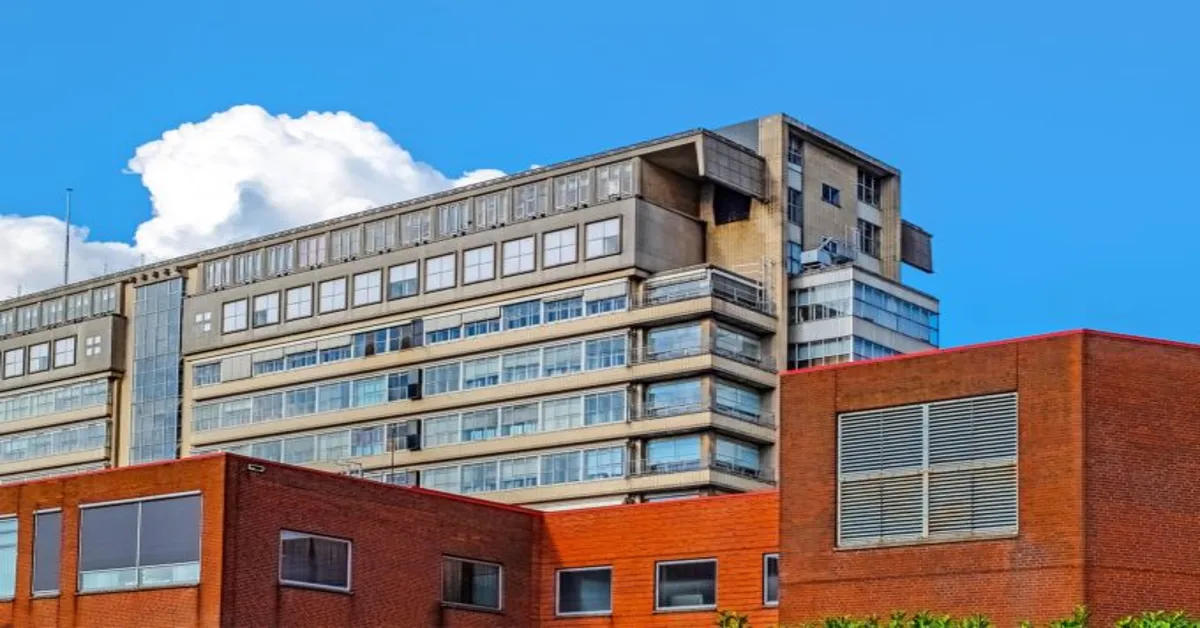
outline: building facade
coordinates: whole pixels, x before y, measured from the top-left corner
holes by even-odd
[[[0,482],[162,460],[221,450],[540,508],[563,508],[767,489],[775,485],[779,370],[936,348],[937,301],[900,283],[901,262],[932,271],[930,236],[901,218],[898,170],[786,116],[775,115],[720,129],[686,132],[0,303]]]

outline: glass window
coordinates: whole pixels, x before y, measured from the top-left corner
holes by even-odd
[[[364,249],[366,253],[375,253],[390,250],[396,247],[398,231],[398,222],[396,218],[390,218],[369,223],[364,226]]]
[[[293,269],[293,244],[289,242],[269,247],[264,250],[265,263],[267,275],[272,276],[283,274],[289,272]]]
[[[425,469],[420,472],[420,487],[447,492],[455,493],[459,492],[459,484],[460,468],[457,466],[442,467]]]
[[[65,312],[64,303],[62,299],[53,299],[42,302],[42,319],[44,325],[52,325],[60,323],[64,320]]]
[[[832,186],[822,183],[822,200],[826,202],[839,207],[841,206],[840,199],[840,190]]]
[[[76,337],[58,339],[54,343],[54,364],[55,368],[59,368],[74,365],[76,361]]]
[[[15,325],[14,312],[11,310],[0,312],[0,336],[8,335],[13,333],[15,329]]]
[[[591,315],[607,313],[618,311],[625,310],[627,305],[626,296],[622,295],[620,296],[588,301],[586,303],[587,314]]]
[[[386,403],[387,399],[387,376],[375,376],[357,379],[353,381],[354,399],[354,407],[364,407]]]
[[[495,564],[457,558],[445,557],[443,564],[443,602],[498,610],[502,608],[502,566]]]
[[[460,386],[460,364],[456,363],[441,365],[424,369],[423,390],[425,395],[432,395],[458,391]]]
[[[758,391],[723,380],[716,380],[714,387],[715,406],[718,411],[740,418],[752,420],[756,420],[762,415],[762,403],[761,396]]]
[[[32,590],[35,595],[58,593],[60,586],[59,582],[61,555],[61,511],[46,511],[35,513],[35,528],[32,567]],[[0,597],[4,597],[5,592],[11,595],[12,591],[5,587],[9,584],[0,576]],[[7,558],[4,554],[6,546],[0,539],[0,563],[8,566]],[[11,573],[8,569],[2,569],[0,573]]]
[[[786,269],[788,276],[793,277],[800,275],[803,270],[803,261],[802,257],[803,251],[801,244],[789,240],[786,244],[785,256],[786,254]]]
[[[79,591],[109,590],[198,583],[199,577],[201,499],[198,495],[80,508]]]
[[[538,431],[539,409],[537,402],[504,407],[501,413],[501,436],[511,436],[532,433]]]
[[[289,370],[303,368],[316,365],[318,362],[318,351],[315,349],[288,354],[285,356],[286,362],[286,368]]]
[[[90,295],[87,291],[66,296],[66,318],[69,320],[75,320],[90,316]],[[3,323],[0,323],[0,334],[6,333],[3,328]],[[0,317],[4,317],[1,313]]]
[[[590,450],[583,452],[583,480],[591,480],[624,477],[624,447],[617,446]]]
[[[612,610],[612,567],[596,567],[594,568],[566,569],[557,571],[556,614],[562,616],[585,615],[603,615],[610,614]]]
[[[50,347],[49,343],[40,343],[29,347],[28,352],[29,363],[28,368],[28,373],[34,373],[48,370],[50,367]]]
[[[591,180],[590,171],[583,171],[555,178],[555,189],[554,208],[559,211],[584,206],[590,203],[591,197],[590,188]]]
[[[17,331],[29,331],[39,327],[40,310],[39,306],[35,304],[17,309],[18,314]]]
[[[466,250],[464,254],[464,284],[494,279],[494,246],[489,245],[484,247]]]
[[[700,461],[701,442],[698,434],[678,437],[653,439],[646,442],[646,461],[650,471],[665,472],[670,472],[698,468]]]
[[[493,333],[500,331],[501,323],[500,318],[492,318],[483,320],[464,323],[463,330],[466,337],[471,337]]]
[[[497,463],[493,461],[463,465],[461,469],[461,493],[466,494],[495,491],[497,487]]]
[[[299,267],[310,267],[320,265],[326,263],[326,240],[324,235],[317,236],[299,240],[297,244],[298,260]]]
[[[535,455],[529,457],[505,460],[500,461],[500,490],[507,490],[532,487],[538,484],[538,459]]]
[[[801,190],[797,190],[791,187],[787,187],[787,205],[786,212],[788,221],[797,225],[803,225],[803,194]]]
[[[203,364],[197,364],[193,366],[193,385],[198,387],[220,383],[221,379],[220,372],[220,363],[218,362]]]
[[[287,585],[349,591],[351,580],[351,541],[283,530],[280,539],[280,583]]]
[[[431,210],[422,210],[402,215],[400,220],[401,228],[401,245],[406,246],[411,246],[430,239],[432,234],[431,229]]]
[[[4,377],[7,378],[20,376],[24,374],[25,364],[25,352],[24,348],[18,348],[4,352]]]
[[[302,388],[285,392],[285,415],[289,417],[303,416],[316,413],[317,409],[317,388]]]
[[[764,556],[763,575],[763,604],[769,606],[778,605],[779,601],[779,554],[768,554]]]
[[[354,291],[353,296],[353,306],[358,306],[372,304],[381,302],[382,298],[382,273],[378,270],[355,274],[353,280]]]
[[[793,134],[789,134],[788,138],[787,159],[789,164],[801,167],[803,166],[803,143],[799,136]]]
[[[882,229],[880,226],[860,218],[857,222],[858,242],[858,250],[867,255],[877,258],[881,257],[882,233]]]
[[[649,358],[656,360],[671,359],[685,356],[696,355],[700,351],[702,334],[700,324],[651,329],[647,338]]]
[[[858,200],[862,201],[876,207],[880,205],[882,189],[882,179],[862,170],[858,170],[857,195]]]
[[[424,447],[431,447],[457,443],[460,432],[458,415],[451,415],[442,417],[424,419],[422,429]]]
[[[543,351],[543,372],[545,377],[577,373],[582,370],[581,355],[582,343],[575,342],[566,344],[546,347]]]
[[[533,271],[535,267],[534,250],[534,242],[535,238],[531,236],[526,238],[503,242],[503,274],[507,276]]]
[[[4,519],[0,519],[0,599],[12,599],[15,594],[18,536],[18,520],[14,517]]]
[[[620,217],[588,224],[586,228],[586,258],[591,259],[620,253]]]
[[[542,429],[548,432],[556,430],[564,430],[571,427],[578,427],[583,421],[583,416],[579,407],[579,397],[568,397],[564,399],[549,399],[542,402]]]
[[[633,195],[633,169],[631,160],[620,163],[597,167],[597,200],[609,200]]]
[[[426,331],[425,338],[427,344],[433,344],[461,339],[461,327],[451,327],[438,330]]]
[[[286,290],[286,319],[291,320],[312,316],[312,285],[306,285]]]
[[[469,200],[464,200],[437,207],[437,230],[439,237],[444,237],[458,234],[469,229],[470,215]]]
[[[502,316],[505,329],[516,329],[536,325],[540,323],[541,308],[541,302],[537,300],[533,300],[507,305],[502,308]]]
[[[496,408],[485,410],[471,411],[463,413],[461,417],[461,441],[466,442],[492,439],[496,437],[499,412]]]
[[[497,226],[504,221],[507,214],[508,194],[507,190],[477,197],[474,200],[475,209],[474,220],[476,229]]]
[[[388,299],[397,299],[416,295],[419,289],[418,282],[417,262],[412,262],[391,267],[389,271],[389,286]]]
[[[278,293],[271,293],[269,294],[255,296],[253,302],[253,321],[254,327],[279,323],[279,297]]]
[[[580,481],[581,463],[581,452],[576,451],[542,455],[541,459],[542,466],[540,484],[547,485],[569,483]]]
[[[543,267],[550,267],[577,262],[576,246],[577,238],[577,227],[571,227],[564,229],[548,232],[543,235]]]
[[[622,337],[612,337],[608,338],[593,339],[586,341],[586,370],[593,370],[623,366],[626,362],[626,340]]]
[[[514,188],[513,220],[526,220],[548,212],[549,181],[544,180]]]
[[[661,562],[656,564],[656,610],[699,609],[716,608],[716,598],[717,560],[696,560],[690,561]]]
[[[758,447],[750,444],[722,437],[716,440],[715,462],[721,466],[740,473],[757,474],[761,469],[760,453]]]
[[[762,350],[761,341],[756,337],[722,326],[718,326],[715,336],[715,350],[723,355],[740,359],[744,361],[758,362],[762,356]]]
[[[116,311],[116,299],[117,295],[115,286],[108,286],[106,287],[94,289],[92,295],[92,310],[93,315],[105,314]]]
[[[223,333],[242,331],[246,329],[248,324],[247,309],[247,300],[240,300],[223,304],[222,315],[223,313],[223,322],[222,329]]]
[[[625,391],[612,391],[603,393],[589,394],[584,396],[584,425],[592,425],[621,421],[625,420]]]
[[[649,416],[667,416],[699,411],[702,402],[701,383],[699,379],[684,380],[653,383],[646,388],[645,413]]]
[[[326,313],[341,310],[346,308],[346,278],[339,278],[322,282],[319,285],[319,313]]]
[[[538,348],[529,350],[509,353],[503,356],[503,378],[506,383],[519,382],[534,379],[539,377],[541,352]]]
[[[463,389],[471,389],[498,385],[500,381],[500,356],[492,356],[463,362]]]
[[[338,260],[349,259],[358,256],[360,252],[361,236],[361,227],[356,226],[332,232],[330,235],[330,254],[332,259]]]
[[[456,257],[454,253],[425,260],[425,283],[426,291],[432,291],[450,288],[456,286]]]
[[[545,302],[545,311],[546,323],[572,319],[583,316],[583,300],[582,296],[578,296],[563,299],[549,300]]]

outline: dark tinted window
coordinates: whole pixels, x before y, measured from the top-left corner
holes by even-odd
[[[604,568],[565,570],[558,573],[558,588],[557,613],[562,614],[603,614],[610,613],[612,608],[611,597],[612,573],[611,568]]]
[[[295,532],[283,531],[281,535],[281,554],[280,579],[284,584],[306,585],[346,590],[350,588],[350,560],[351,544],[348,540],[320,537]]]
[[[443,579],[443,602],[476,606],[493,609],[501,609],[501,565],[451,558],[446,558],[444,562]]]
[[[769,555],[764,558],[764,604],[777,604],[779,601],[779,583],[778,579],[779,557],[776,555]]]
[[[198,561],[201,515],[200,496],[195,495],[184,497],[142,502],[140,554],[139,566],[175,564]]]
[[[713,560],[667,563],[657,564],[657,608],[662,609],[687,608],[708,608],[716,605],[716,588],[717,562]]]
[[[59,588],[61,541],[61,511],[36,513],[35,518],[35,534],[33,554],[33,592],[38,593],[57,592]]]
[[[137,526],[139,503],[126,503],[115,505],[81,509],[79,570],[86,571],[131,568],[136,566],[137,550]]]

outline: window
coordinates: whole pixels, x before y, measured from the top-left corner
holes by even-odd
[[[543,354],[543,372],[546,377],[576,373],[582,371],[581,356],[581,343],[576,342],[561,345],[546,347]]]
[[[468,442],[492,439],[496,437],[499,412],[495,409],[472,411],[463,413],[461,419],[461,442]]]
[[[591,480],[624,477],[624,447],[618,446],[583,451],[583,481]]]
[[[241,331],[247,329],[247,304],[246,300],[240,300],[223,304],[222,312],[223,316],[222,332],[227,333]]]
[[[758,392],[749,388],[718,379],[714,384],[714,393],[716,409],[721,412],[734,417],[755,421],[759,419],[762,413],[761,406],[761,398]]]
[[[539,415],[539,408],[537,402],[503,407],[501,414],[501,436],[512,436],[530,433],[538,431]],[[532,472],[534,479],[528,486],[536,485],[537,469],[537,460],[535,456],[532,460],[533,467]]]
[[[0,599],[12,599],[15,594],[18,536],[18,520],[14,517],[0,519]]]
[[[440,237],[444,237],[458,234],[467,230],[470,219],[469,201],[465,200],[437,207],[437,232]]]
[[[253,316],[254,327],[279,323],[279,297],[278,293],[271,293],[269,294],[255,296],[253,303],[254,307]]]
[[[558,399],[547,400],[542,403],[543,425],[543,431],[553,431],[577,427],[582,424],[582,417],[579,398],[571,397]]]
[[[1011,393],[841,414],[838,418],[838,546],[853,546],[905,543],[929,540],[956,540],[1017,533],[1017,394]]]
[[[583,296],[576,296],[563,299],[547,300],[544,305],[545,309],[545,318],[547,323],[567,320],[583,316]]]
[[[625,197],[633,194],[633,170],[631,160],[619,163],[601,166],[596,169],[597,175],[597,198],[601,200]]]
[[[93,290],[92,297],[92,315],[98,315],[116,311],[116,286],[109,286]]]
[[[395,266],[389,268],[389,276],[388,299],[398,299],[415,295],[419,292],[418,282],[417,261]]]
[[[199,312],[194,315],[194,329],[197,334],[206,334],[212,331],[212,311],[206,312]]]
[[[319,283],[319,313],[326,313],[346,309],[346,278],[339,278]]]
[[[28,373],[34,373],[49,370],[50,366],[50,347],[49,343],[40,343],[29,347],[28,352],[28,357],[29,361],[28,368]]]
[[[460,432],[458,415],[424,419],[422,427],[423,445],[429,447],[457,443]]]
[[[555,187],[554,210],[559,211],[566,210],[588,205],[591,199],[590,188],[591,179],[589,170],[554,178]]]
[[[851,315],[852,282],[844,281],[789,291],[789,324],[825,320]]]
[[[18,331],[29,331],[39,327],[40,310],[39,306],[35,304],[21,308],[17,310],[18,315],[17,328]]]
[[[764,555],[763,566],[763,604],[771,607],[779,604],[779,554],[769,554]]]
[[[358,256],[360,252],[361,236],[361,229],[357,226],[352,227],[332,232],[330,235],[330,257],[335,260],[341,260],[350,259]]]
[[[840,199],[840,190],[832,186],[822,183],[822,200],[826,202],[839,207],[841,206]]]
[[[623,366],[626,362],[626,339],[619,337],[608,337],[610,338],[592,339],[585,342],[586,370],[593,370]]]
[[[454,253],[425,260],[425,283],[426,291],[432,291],[450,288],[456,286],[456,257]]]
[[[722,437],[717,437],[714,460],[717,465],[727,470],[746,475],[757,475],[761,469],[760,451],[756,446],[739,441]]]
[[[503,242],[503,272],[505,276],[534,271],[535,266],[534,253],[534,242],[535,238],[531,236],[526,238]]]
[[[700,466],[700,453],[701,447],[699,435],[690,435],[677,437],[652,439],[646,442],[646,461],[649,472],[671,472],[695,469]]]
[[[541,308],[541,301],[534,300],[502,306],[502,319],[504,329],[516,329],[536,325],[540,323]]]
[[[475,209],[474,220],[476,229],[497,226],[503,222],[507,214],[508,198],[508,191],[503,191],[477,197],[474,199]]]
[[[220,362],[213,362],[206,364],[197,364],[193,366],[193,384],[198,387],[220,383],[221,379],[220,372]]]
[[[198,582],[200,573],[199,553],[200,549],[201,497],[197,495],[183,496],[108,505],[82,506],[80,510],[79,555],[79,592],[149,587],[194,584]]]
[[[543,234],[543,267],[551,267],[575,262],[577,260],[576,251],[577,229],[573,227],[549,232]]]
[[[602,393],[584,395],[584,425],[593,425],[623,421],[625,417],[625,393],[621,390]]]
[[[590,300],[586,300],[586,313],[589,315],[603,314],[626,309],[627,303],[625,294],[620,296],[608,297]]]
[[[25,351],[22,347],[4,352],[4,377],[8,378],[20,376],[24,374],[25,364]]]
[[[54,341],[54,364],[55,368],[59,368],[74,365],[76,361],[76,337],[71,337]]]
[[[280,537],[280,583],[285,585],[345,591],[349,591],[351,582],[351,542],[347,540],[301,533],[283,530]]]
[[[547,212],[548,206],[549,182],[544,180],[515,188],[514,193],[513,220],[527,220]]]
[[[802,255],[803,251],[802,247],[799,243],[789,240],[786,244],[786,269],[789,277],[794,277],[800,275],[803,270],[803,266]]]
[[[698,354],[702,343],[702,333],[699,324],[689,324],[680,326],[651,329],[647,336],[647,346],[650,359],[655,360],[673,359]]]
[[[354,290],[353,297],[353,306],[359,306],[378,303],[382,301],[382,286],[381,288],[382,275],[381,271],[377,270],[353,275],[353,281]]]
[[[503,374],[504,382],[509,383],[524,381],[538,378],[540,371],[540,360],[541,352],[538,348],[530,350],[508,353],[503,356]]]
[[[320,265],[326,263],[326,241],[324,235],[303,239],[298,241],[297,245],[298,257],[298,265],[301,267],[310,267]]]
[[[466,337],[472,337],[494,333],[500,331],[501,323],[499,316],[475,321],[465,322],[463,326],[464,333]]]
[[[411,246],[422,242],[427,241],[431,238],[431,212],[428,210],[424,210],[406,214],[401,217],[401,244],[404,246]]]
[[[787,189],[787,219],[794,224],[799,225],[803,225],[803,192],[789,187]]]
[[[286,292],[286,316],[287,320],[293,320],[308,317],[312,315],[312,285],[307,285],[289,289]]]
[[[836,364],[850,361],[852,352],[851,336],[833,338],[802,343],[789,343],[788,369],[796,369],[829,364]]]
[[[716,608],[717,560],[698,560],[663,562],[656,563],[656,610],[691,610]]]
[[[90,316],[90,296],[88,292],[74,294],[66,296],[66,316],[68,320],[76,320]],[[0,321],[0,334],[6,333],[3,328],[3,323]],[[0,314],[1,319],[5,314]]]
[[[102,351],[101,336],[92,336],[85,339],[85,356],[91,357],[101,355]]]
[[[586,225],[586,258],[591,259],[620,253],[620,218],[610,219]]]
[[[35,596],[58,593],[60,587],[59,582],[61,554],[61,510],[35,512],[35,525],[32,568],[32,591]],[[5,591],[0,591],[1,597]]]
[[[497,487],[497,463],[493,461],[480,463],[466,464],[461,467],[461,485],[460,492],[466,494],[495,491]]]
[[[423,387],[425,395],[431,395],[457,391],[460,386],[460,363],[453,363],[424,369]]]
[[[857,191],[857,198],[861,201],[879,208],[882,190],[882,179],[860,169],[858,172]]]
[[[854,282],[854,315],[905,335],[936,345],[939,341],[939,316],[936,312],[869,285]]]
[[[470,360],[463,362],[463,389],[471,389],[499,385],[500,377],[500,360],[498,356]]]
[[[612,567],[595,567],[593,568],[567,569],[557,571],[556,598],[556,614],[562,616],[589,615],[603,615],[610,614],[612,610]]]
[[[259,257],[257,251],[234,255],[232,259],[233,283],[247,283],[252,281],[259,276]]]
[[[369,253],[377,253],[395,248],[397,243],[398,223],[396,217],[368,223],[364,226],[364,252]]]
[[[714,223],[718,225],[727,224],[733,222],[749,220],[751,211],[751,204],[752,200],[750,196],[720,184],[714,185],[713,202]]]
[[[494,246],[489,245],[484,247],[466,250],[464,254],[464,284],[494,279]]]
[[[64,320],[65,313],[64,308],[64,303],[62,299],[55,299],[42,302],[43,309],[42,316],[43,325],[52,325],[60,323]]]
[[[293,270],[293,244],[289,242],[269,247],[264,250],[266,273],[269,277],[284,274]]]
[[[433,344],[461,339],[461,327],[454,326],[440,329],[435,329],[426,331],[425,338],[427,344]]]
[[[787,159],[789,164],[799,167],[803,167],[803,143],[799,136],[793,134],[789,134],[787,152]]]
[[[699,379],[688,379],[653,383],[646,387],[644,410],[647,416],[667,416],[683,414],[698,411],[702,402],[701,383]]]
[[[538,481],[538,458],[533,456],[522,458],[499,461],[500,490],[509,490],[536,486]]]
[[[544,485],[549,485],[576,482],[580,482],[581,460],[581,452],[576,451],[551,454],[546,454],[541,457],[542,465],[540,483]]]
[[[502,609],[502,565],[458,558],[445,557],[443,563],[443,603],[470,606],[498,610]]]
[[[858,250],[867,255],[878,258],[880,257],[882,237],[882,229],[881,227],[863,219],[858,219],[857,223],[858,227]]]
[[[0,336],[8,335],[13,333],[15,329],[14,312],[11,310],[0,312]]]
[[[760,362],[762,358],[762,344],[760,339],[756,336],[749,335],[723,326],[718,326],[715,335],[714,350],[718,354],[745,362],[754,363]]]

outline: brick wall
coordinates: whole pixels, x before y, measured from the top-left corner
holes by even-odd
[[[1084,598],[1082,513],[1081,335],[1071,334],[863,364],[803,371],[784,376],[781,447],[781,505],[782,595],[781,620],[798,622],[827,615],[887,613],[895,609],[988,614],[999,625],[1012,625],[1020,619],[1043,620],[1063,615]],[[841,412],[1004,392],[1019,391],[1019,537],[1009,539],[842,551],[836,550],[836,415]]]
[[[717,608],[748,613],[756,627],[775,624],[777,609],[763,606],[763,555],[778,551],[778,496],[774,491],[758,493],[547,513],[544,518],[544,536],[537,589],[542,592],[539,608],[542,625],[569,628],[589,626],[673,626],[693,628],[712,624],[716,614],[712,611],[655,613],[655,565],[657,561],[702,558],[718,559]],[[555,619],[555,575],[556,569],[607,565],[613,568],[613,613],[611,617]]]

